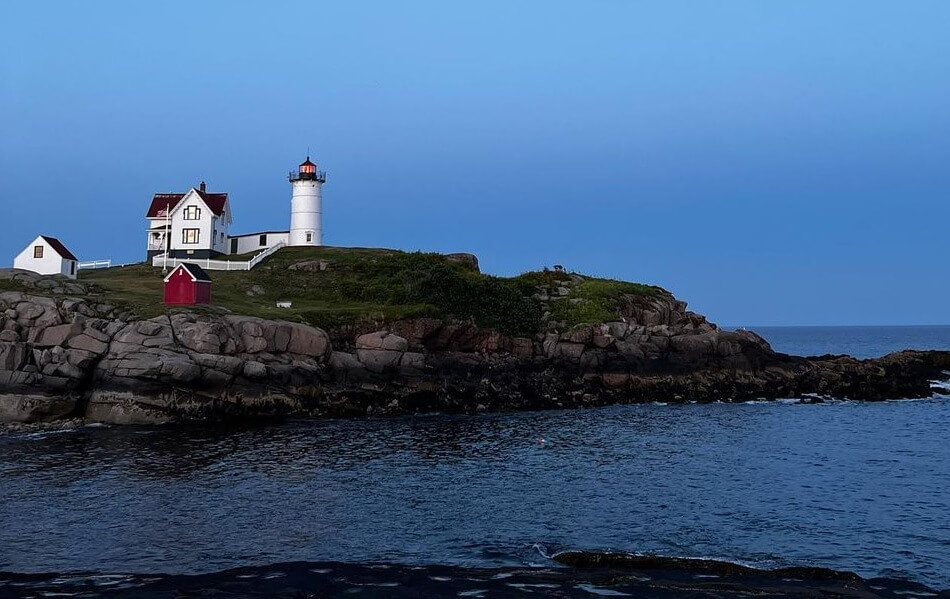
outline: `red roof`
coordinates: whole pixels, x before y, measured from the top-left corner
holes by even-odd
[[[146,216],[148,218],[164,217],[166,208],[174,209],[186,194],[159,193],[154,195]],[[228,193],[209,193],[200,191],[196,189],[195,191],[214,214],[218,216],[223,214],[228,197]]]
[[[69,251],[62,242],[55,238],[46,236],[40,236],[45,241],[63,258],[69,260],[78,261],[78,258]]]

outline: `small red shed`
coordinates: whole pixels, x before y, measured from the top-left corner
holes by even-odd
[[[169,305],[184,305],[211,304],[211,279],[207,272],[197,265],[192,263],[181,263],[164,278],[164,304]]]

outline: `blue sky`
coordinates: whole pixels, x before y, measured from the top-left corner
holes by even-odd
[[[507,275],[558,263],[579,271],[661,285],[722,324],[949,324],[950,256],[950,1],[641,1],[324,2],[9,2],[0,8],[0,262],[7,262],[38,233],[58,236],[83,259],[140,260],[144,255],[144,211],[153,192],[180,192],[204,179],[210,191],[230,192],[237,232],[288,228],[290,188],[286,176],[308,149],[330,176],[323,193],[327,244],[477,253],[486,272]]]

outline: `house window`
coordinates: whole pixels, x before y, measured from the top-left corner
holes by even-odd
[[[225,235],[222,231],[220,234],[220,243],[222,243],[222,245],[225,241]]]
[[[306,242],[308,243],[312,242],[312,235],[314,235],[310,232],[307,232],[306,235]]]
[[[70,263],[70,275],[75,275],[76,271],[76,262],[72,261]]]
[[[39,259],[43,258],[43,254],[44,248],[42,245],[36,245],[38,246],[34,246],[34,259]]]
[[[200,209],[196,206],[187,206],[184,210],[184,220],[200,220]]]
[[[182,230],[183,238],[182,240],[184,244],[195,244],[199,242],[199,229],[195,228],[188,228]]]
[[[267,242],[267,235],[265,234],[261,234],[259,240],[259,245],[262,246],[266,246]]]

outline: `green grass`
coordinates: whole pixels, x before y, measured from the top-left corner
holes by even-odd
[[[381,322],[424,316],[452,318],[469,321],[513,335],[531,335],[541,327],[541,304],[531,297],[539,287],[571,279],[566,273],[550,271],[527,273],[510,279],[479,274],[438,254],[379,249],[322,247],[318,248],[283,248],[250,271],[208,271],[213,280],[212,302],[236,313],[304,322],[327,329],[367,320]],[[100,301],[126,306],[143,318],[164,314],[162,270],[144,264],[80,272],[80,282],[89,283]],[[572,323],[608,320],[616,315],[622,294],[654,294],[658,288],[601,279],[588,279],[572,289],[586,300],[575,305],[563,300],[557,301],[558,318]],[[312,272],[288,269],[291,265],[310,260],[328,262],[327,270]],[[277,300],[292,301],[291,309],[276,308]],[[247,294],[255,284],[264,290],[260,295]]]
[[[640,284],[607,279],[592,279],[588,278],[571,288],[570,294],[564,299],[550,302],[551,319],[565,322],[570,326],[584,323],[588,324],[601,323],[616,319],[622,302],[627,298],[650,297],[662,292],[661,288]],[[573,298],[581,301],[572,302]]]
[[[24,287],[19,282],[7,279],[0,279],[0,291],[23,291]]]

